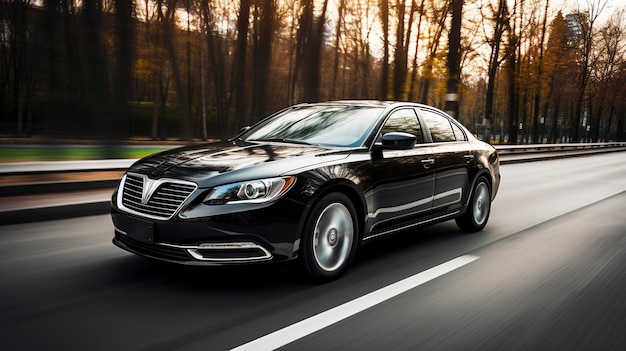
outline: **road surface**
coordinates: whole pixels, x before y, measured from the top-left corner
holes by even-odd
[[[453,221],[388,237],[362,246],[353,265],[342,279],[321,285],[311,283],[293,267],[284,264],[222,268],[179,267],[155,262],[119,250],[110,243],[114,231],[108,215],[14,225],[0,226],[0,338],[3,350],[227,350],[235,348],[258,350],[280,348],[284,350],[531,350],[538,349],[589,350],[626,350],[626,153],[614,153],[587,157],[502,166],[502,184],[486,229],[478,234],[460,234]]]

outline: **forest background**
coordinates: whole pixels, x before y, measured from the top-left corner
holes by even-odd
[[[450,52],[457,53],[456,89],[460,98],[453,114],[480,138],[496,143],[541,143],[626,140],[626,16],[618,1],[604,0],[559,3],[555,0],[97,0],[3,0],[0,4],[0,136],[28,140],[35,137],[122,140],[131,138],[193,140],[222,139],[234,135],[239,128],[256,122],[268,114],[295,103],[345,99],[377,99],[421,102],[444,109],[450,95]],[[454,40],[453,19],[456,10],[461,17],[460,39]]]

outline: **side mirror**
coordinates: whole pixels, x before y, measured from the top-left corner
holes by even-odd
[[[382,136],[382,145],[384,149],[405,150],[411,149],[415,146],[416,142],[416,136],[408,133],[400,132],[390,132],[392,133],[387,133]]]

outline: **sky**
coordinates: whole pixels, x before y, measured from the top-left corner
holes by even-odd
[[[599,21],[602,22],[606,21],[615,12],[620,9],[626,9],[626,1],[622,0],[555,0],[557,1],[551,0],[555,2],[555,7],[564,9],[564,12],[572,12],[578,9],[583,11],[590,8],[590,5],[594,5],[597,9],[599,4],[605,4],[599,16]]]

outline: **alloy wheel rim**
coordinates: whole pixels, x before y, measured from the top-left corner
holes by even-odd
[[[313,242],[313,252],[316,262],[323,271],[332,272],[340,268],[347,260],[353,240],[354,232],[353,224],[351,214],[347,207],[340,203],[333,203],[326,207],[319,216],[314,229]]]
[[[485,222],[488,216],[490,209],[490,199],[488,187],[483,181],[476,187],[473,205],[473,215],[475,223],[480,226]]]

